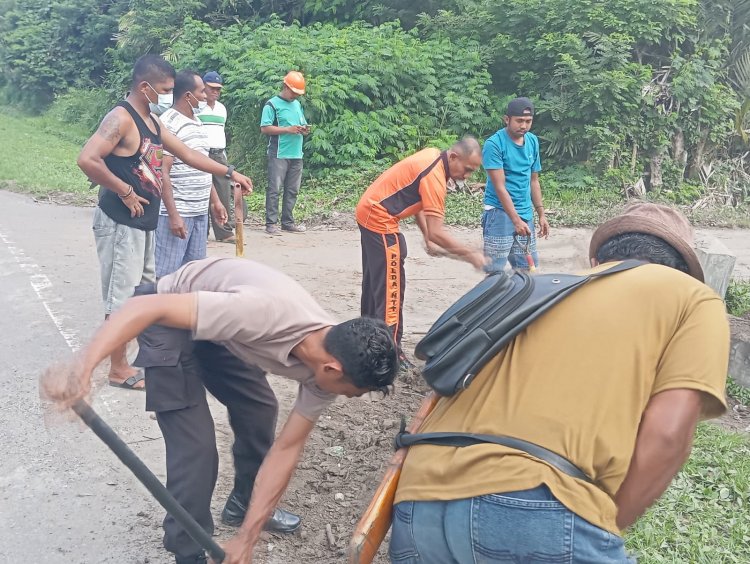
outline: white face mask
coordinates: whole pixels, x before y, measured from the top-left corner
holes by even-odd
[[[149,101],[149,107],[150,111],[157,115],[160,115],[170,108],[173,104],[173,93],[160,94],[148,83],[147,83],[150,88],[157,94],[157,103],[155,104]]]
[[[205,101],[200,101],[191,93],[187,93],[198,103],[197,107],[192,107],[193,114],[196,115],[200,114],[207,106],[207,102]]]

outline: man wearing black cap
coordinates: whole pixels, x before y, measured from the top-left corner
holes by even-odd
[[[217,71],[209,71],[203,77],[205,88],[207,105],[197,117],[204,124],[209,143],[209,157],[215,161],[223,164],[227,164],[225,127],[227,118],[227,109],[219,100],[223,86],[223,80]],[[224,225],[210,214],[216,241],[234,243],[235,218],[234,213],[234,196],[231,184],[227,179],[215,175],[212,180],[222,205],[227,210],[228,220]]]
[[[526,254],[530,252],[536,266],[538,262],[533,214],[535,209],[539,218],[539,236],[547,238],[549,231],[549,224],[545,216],[538,174],[541,170],[538,138],[529,131],[533,120],[534,105],[527,97],[513,99],[508,105],[504,119],[505,126],[486,140],[483,151],[483,165],[488,175],[485,193],[482,221],[485,255],[492,259],[493,270],[502,270],[509,259],[514,269],[528,269],[530,265],[526,261]],[[514,236],[518,236],[518,243],[514,244]]]

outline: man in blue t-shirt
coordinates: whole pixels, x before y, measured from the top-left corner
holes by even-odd
[[[485,255],[492,259],[492,270],[502,270],[509,259],[514,269],[528,269],[530,265],[526,259],[527,251],[533,257],[534,265],[538,267],[533,211],[537,212],[539,219],[539,229],[538,236],[546,238],[549,233],[549,224],[545,216],[538,174],[541,170],[538,138],[529,131],[533,121],[534,109],[533,103],[526,97],[513,99],[508,105],[504,119],[505,126],[486,140],[483,150],[483,165],[488,175],[485,192],[482,222]],[[517,235],[518,243],[513,242]]]
[[[266,192],[266,232],[271,235],[279,234],[278,220],[279,193],[283,186],[283,198],[281,218],[281,230],[294,233],[304,233],[305,227],[294,222],[293,210],[300,187],[303,165],[303,137],[310,132],[301,104],[297,98],[305,93],[305,78],[299,71],[290,71],[284,78],[282,92],[267,101],[263,109],[260,124],[262,133],[269,136],[268,155],[268,188]]]

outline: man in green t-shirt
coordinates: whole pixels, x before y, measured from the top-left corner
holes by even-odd
[[[260,125],[262,133],[269,136],[268,153],[268,188],[266,192],[266,232],[272,235],[279,234],[278,219],[278,202],[280,189],[283,185],[283,200],[281,218],[281,230],[294,233],[304,233],[305,227],[294,222],[293,210],[300,187],[303,164],[303,137],[309,133],[309,127],[305,119],[302,107],[297,98],[305,93],[305,79],[301,72],[291,71],[284,78],[282,92],[267,101],[263,109]]]

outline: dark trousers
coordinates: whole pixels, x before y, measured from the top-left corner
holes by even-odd
[[[215,237],[218,241],[234,235],[235,223],[234,191],[230,180],[223,176],[213,175],[213,184],[216,190],[219,199],[226,209],[228,220],[226,224],[222,225],[217,222],[210,211],[209,214]],[[211,149],[208,156],[213,160],[223,165],[228,166],[225,150],[215,150]]]
[[[206,531],[212,534],[214,529],[210,504],[217,477],[218,459],[213,421],[206,399],[206,389],[228,408],[230,422],[235,438],[232,450],[235,468],[234,491],[245,501],[249,500],[257,472],[274,439],[278,407],[276,398],[262,370],[237,358],[224,347],[210,342],[191,340],[190,332],[159,326],[151,326],[139,336],[139,354],[135,364],[146,369],[146,410],[155,412],[166,447],[167,488]],[[164,521],[164,548],[178,556],[186,558],[202,550],[171,516],[167,515]],[[139,288],[135,294],[148,293]]]
[[[281,159],[268,155],[268,188],[266,192],[266,225],[272,225],[278,223],[279,203],[279,193],[283,187],[283,197],[281,219],[281,228],[289,228],[295,226],[293,211],[301,184],[303,165],[303,159]]]
[[[404,263],[407,256],[407,246],[402,233],[380,234],[359,226],[361,237],[363,278],[362,279],[361,316],[383,319],[393,333],[396,343],[400,346],[403,330],[403,313],[402,309],[406,282]]]

